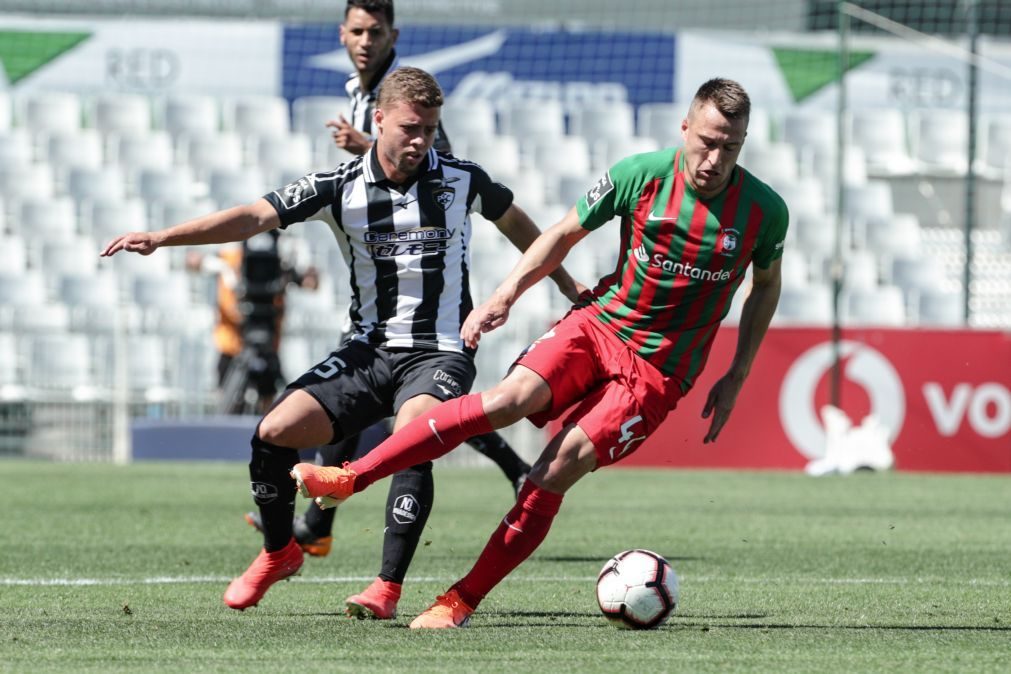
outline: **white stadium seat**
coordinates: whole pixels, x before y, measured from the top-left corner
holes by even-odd
[[[839,302],[843,310],[843,324],[853,326],[876,326],[901,327],[906,324],[906,314],[902,290],[894,286],[880,286],[876,287],[844,290]]]
[[[603,151],[600,157],[601,161],[597,163],[597,172],[602,173],[619,161],[630,156],[659,150],[660,146],[654,138],[646,136],[612,137],[603,143]]]
[[[832,320],[832,293],[830,287],[824,284],[810,284],[799,286],[788,286],[784,285],[776,312],[773,318],[773,323],[779,325],[829,325]]]
[[[800,174],[796,150],[793,145],[779,142],[761,146],[750,147],[745,143],[740,161],[741,165],[767,183],[782,184],[796,181]]]
[[[20,236],[9,234],[0,236],[0,269],[3,273],[14,274],[24,272],[27,268],[27,250],[25,242]]]
[[[243,145],[240,136],[233,132],[223,132],[216,134],[187,138],[184,144],[186,149],[186,159],[188,164],[199,177],[205,177],[211,171],[215,169],[236,169],[241,167],[243,163]]]
[[[861,108],[853,111],[850,117],[850,136],[852,144],[862,149],[866,160],[868,172],[874,175],[907,175],[915,171],[916,163],[910,154],[905,114],[899,108]]]
[[[286,99],[276,96],[251,96],[237,99],[226,105],[226,121],[230,128],[244,136],[285,136],[291,131],[289,107]]]
[[[58,170],[65,171],[76,167],[96,169],[102,165],[104,155],[102,138],[96,129],[79,129],[71,132],[55,132],[49,135],[47,156],[50,164]]]
[[[928,109],[915,113],[912,118],[913,153],[924,171],[940,174],[964,174],[967,169],[968,117],[964,110]]]
[[[348,113],[348,101],[346,97],[340,96],[310,96],[295,99],[292,104],[293,127],[295,131],[305,133],[313,137],[327,132],[326,122],[337,118],[342,114],[346,117]]]
[[[593,172],[588,141],[582,136],[564,136],[564,137],[548,141],[539,141],[534,145],[533,158],[533,165],[547,178],[553,181],[561,176],[586,176]]]
[[[517,139],[512,136],[489,136],[481,139],[475,139],[467,145],[467,154],[463,158],[476,163],[480,165],[496,179],[517,174],[520,170],[520,151]]]
[[[570,126],[572,134],[581,136],[591,142],[602,140],[620,139],[635,135],[635,117],[634,108],[628,103],[624,101],[611,101],[575,107],[570,116]]]
[[[315,168],[310,138],[305,133],[292,133],[294,134],[261,137],[255,142],[256,148],[255,152],[257,164],[266,174],[275,176],[281,173],[297,172],[301,175],[307,174]]]
[[[210,198],[217,203],[218,208],[222,209],[255,201],[267,192],[266,184],[262,173],[257,168],[240,168],[238,169],[216,169],[211,171],[208,180]]]
[[[162,125],[173,137],[184,136],[199,136],[217,133],[220,126],[218,100],[211,96],[194,95],[175,95],[164,100],[162,104]]]
[[[496,118],[494,108],[490,102],[481,99],[473,100],[460,100],[450,99],[442,112],[442,121],[443,127],[455,151],[458,140],[468,143],[496,136]]]
[[[147,203],[177,200],[190,201],[194,196],[196,191],[194,177],[188,167],[176,167],[174,168],[150,168],[141,170],[137,179],[136,190],[138,194]]]
[[[11,97],[9,93],[5,91],[0,91],[0,133],[6,132],[11,128],[13,115]]]
[[[70,195],[79,202],[90,202],[113,199],[124,199],[126,194],[125,176],[118,166],[104,166],[97,168],[73,168],[69,171],[67,181],[67,190]]]
[[[32,141],[25,129],[17,128],[3,131],[0,135],[0,166],[23,166],[31,163],[33,159]]]
[[[528,141],[535,141],[555,139],[561,138],[565,133],[564,112],[560,101],[535,101],[525,100],[513,104],[504,111],[502,119],[503,125],[503,132],[513,136],[522,144]]]
[[[31,94],[23,102],[23,112],[21,116],[25,127],[35,133],[68,132],[81,128],[81,105],[77,96],[71,93],[49,92]]]
[[[932,289],[919,291],[917,312],[918,324],[922,326],[959,328],[964,326],[964,307],[961,293]]]
[[[41,244],[41,265],[47,274],[91,274],[97,270],[99,247],[90,237],[72,237],[67,239],[46,241]]]
[[[174,162],[174,153],[172,139],[167,131],[160,130],[141,135],[133,134],[128,134],[118,137],[115,142],[115,155],[117,163],[126,170],[134,172],[146,168],[160,168],[167,169],[172,167]]]
[[[686,116],[690,104],[670,103],[650,103],[639,106],[638,134],[656,139],[660,147],[680,146],[681,142],[681,125]]]
[[[61,240],[74,235],[78,232],[78,221],[74,201],[68,197],[57,197],[49,199],[27,199],[21,202],[17,220],[19,233],[27,241],[44,239]]]
[[[52,169],[48,164],[37,163],[35,164],[13,165],[0,165],[0,197],[14,201],[24,199],[52,197],[55,192],[55,183]]]
[[[94,99],[92,103],[92,125],[101,132],[105,134],[127,134],[134,135],[147,133],[151,128],[151,107],[147,95],[118,93],[116,94],[103,94]]]

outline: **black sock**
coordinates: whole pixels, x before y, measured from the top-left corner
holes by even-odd
[[[496,463],[510,482],[515,483],[520,476],[530,471],[530,467],[509,445],[501,435],[496,432],[492,432],[468,439],[467,444]]]
[[[294,449],[276,446],[261,440],[256,433],[251,441],[252,455],[249,467],[252,494],[259,509],[264,535],[264,548],[269,552],[280,550],[291,541],[296,485],[288,473],[299,460],[298,452]]]
[[[418,545],[434,501],[434,484],[431,461],[394,474],[388,496],[386,512],[386,527],[383,546],[383,562],[379,577],[390,582],[402,583]]]

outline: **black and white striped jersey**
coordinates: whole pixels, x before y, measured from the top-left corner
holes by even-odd
[[[350,101],[349,116],[348,120],[352,127],[360,131],[369,138],[374,138],[372,114],[375,108],[379,89],[383,80],[400,65],[399,59],[393,49],[384,69],[370,90],[363,89],[359,76],[356,72],[350,76],[345,84],[345,89]],[[447,153],[451,151],[450,143],[440,120],[436,133],[434,145],[436,150]]]
[[[479,165],[431,150],[408,185],[397,185],[385,177],[373,147],[368,153],[338,166],[334,171],[312,173],[265,196],[277,211],[283,227],[307,220],[327,221],[335,235],[350,273],[352,302],[348,311],[352,327],[349,337],[375,345],[456,351],[465,351],[459,332],[472,307],[468,276],[470,262],[471,212],[479,213],[489,220],[499,220],[512,203],[513,193],[501,183],[494,182]]]

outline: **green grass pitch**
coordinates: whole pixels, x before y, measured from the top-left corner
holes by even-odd
[[[415,633],[405,629],[411,618],[469,568],[491,531],[511,504],[511,489],[495,470],[436,468],[436,506],[405,587],[400,618],[393,622],[355,621],[343,617],[343,597],[362,588],[378,570],[386,482],[340,507],[333,554],[324,559],[307,559],[300,576],[274,587],[258,607],[239,613],[220,602],[226,583],[255,557],[260,540],[241,518],[250,505],[245,465],[184,463],[119,466],[1,461],[4,492],[0,547],[0,672],[188,672],[379,672],[674,671],[699,672],[1005,672],[1011,670],[1011,479],[1002,476],[870,475],[813,479],[800,474],[610,469],[591,475],[570,492],[545,544],[487,598],[466,630]],[[625,632],[608,625],[595,607],[594,580],[604,560],[632,546],[665,554],[681,578],[681,605],[668,624],[652,632]]]

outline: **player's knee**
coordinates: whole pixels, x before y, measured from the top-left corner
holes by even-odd
[[[286,424],[283,424],[276,414],[272,412],[266,415],[259,423],[256,433],[256,437],[268,444],[278,446],[288,446],[289,443],[285,442],[286,438]]]

